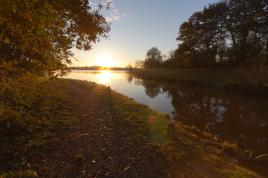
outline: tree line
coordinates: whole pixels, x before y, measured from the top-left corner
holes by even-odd
[[[149,50],[146,55],[145,61],[136,61],[136,67],[153,68],[189,68],[212,67],[236,67],[256,65],[266,65],[268,62],[268,0],[225,0],[207,6],[201,11],[196,12],[186,21],[180,26],[177,39],[178,43],[178,47],[169,53],[167,57],[163,56],[158,48],[154,47]]]

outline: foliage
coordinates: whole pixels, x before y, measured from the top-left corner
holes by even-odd
[[[74,46],[79,49],[89,50],[92,44],[98,40],[100,36],[106,36],[105,34],[109,31],[109,27],[103,16],[101,15],[99,10],[93,10],[90,6],[89,1],[83,0],[11,0],[13,1],[0,0],[0,71],[5,71],[12,72],[20,70],[21,71],[29,71],[38,74],[45,74],[54,75],[56,70],[65,71],[67,65],[71,63],[70,56],[72,56],[71,50]]]
[[[144,62],[144,67],[147,68],[157,68],[161,67],[162,59],[161,51],[158,48],[154,47],[149,50],[148,50],[146,54],[146,58]]]
[[[148,80],[157,81],[172,83],[180,83],[188,85],[197,85],[206,86],[223,87],[230,83],[239,83],[237,84],[244,82],[243,78],[239,73],[237,70],[233,69],[163,69],[155,70],[147,69],[143,69],[141,70],[136,70],[132,71],[133,74],[138,77],[143,78]],[[152,89],[148,90],[151,91]]]
[[[268,1],[264,0],[231,0],[227,1],[221,1],[207,6],[201,11],[196,12],[185,22],[180,27],[177,39],[179,43],[178,47],[175,51],[171,51],[164,61],[164,54],[162,57],[160,50],[154,47],[147,52],[145,61],[143,63],[139,62],[136,64],[137,68],[167,68],[171,69],[182,68],[239,68],[237,67],[243,68],[243,72],[244,80],[252,86],[263,86],[265,83],[268,66]]]
[[[205,67],[214,66],[218,64],[222,65],[226,64],[237,66],[255,60],[261,56],[265,56],[267,64],[268,44],[268,31],[267,27],[268,19],[268,3],[264,0],[232,0],[228,1],[220,2],[205,7],[202,11],[194,13],[189,19],[181,25],[178,38],[179,42],[179,46],[176,52],[177,60],[184,60],[188,61],[188,65],[195,67]]]
[[[222,146],[222,148],[224,152],[225,153],[231,156],[233,156],[238,153],[238,146],[236,144],[228,142],[229,141],[226,141],[221,144]]]
[[[163,61],[163,66],[166,68],[171,68],[169,69],[176,68],[178,67],[176,66],[180,66],[182,65],[178,62],[183,62],[181,61],[176,60],[176,56],[174,55],[176,55],[175,50],[171,50],[170,52],[169,50],[168,56],[167,54],[166,60]]]
[[[137,60],[136,62],[135,60],[135,68],[143,68],[144,64],[145,63],[141,60]]]
[[[224,34],[220,33],[224,30],[221,23],[224,14],[223,3],[218,4],[213,4],[206,8],[201,12],[197,12],[193,14],[187,22],[184,22],[180,28],[180,34],[177,40],[181,41],[180,46],[176,52],[178,56],[178,54],[191,61],[188,63],[192,66],[203,66],[201,67],[212,65],[215,61],[215,56],[219,51],[224,43]]]

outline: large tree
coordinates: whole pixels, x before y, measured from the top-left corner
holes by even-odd
[[[217,3],[204,8],[203,11],[197,12],[192,15],[187,22],[184,22],[180,28],[179,36],[177,39],[181,43],[179,48],[176,53],[190,61],[188,62],[193,66],[205,67],[216,63],[216,55],[224,48],[225,44],[225,34],[223,33],[224,29],[222,23],[226,11],[225,7],[225,3]]]
[[[266,37],[267,39],[267,24],[268,2],[265,0],[231,0],[226,3],[228,8],[228,12],[225,17],[224,22],[225,27],[230,40],[234,58],[234,62],[237,67],[239,64],[247,62],[247,60],[252,60],[252,58],[255,58],[260,55],[263,48],[262,40]],[[266,27],[266,32],[262,30]]]
[[[178,56],[184,60],[187,60],[191,66],[210,66],[211,64],[220,62],[227,59],[229,63],[238,66],[245,63],[250,62],[258,58],[267,54],[267,26],[268,22],[267,18],[268,10],[268,0],[229,0],[212,4],[200,11],[193,14],[188,21],[184,22],[180,28],[178,39],[179,41],[179,47],[176,52]]]
[[[105,36],[109,30],[109,26],[104,18],[100,13],[100,9],[94,10],[91,8],[88,0],[4,0],[0,0],[0,70],[6,70],[8,65],[9,70],[18,71],[29,71],[35,73],[42,74],[47,73],[52,74],[56,71],[64,71],[67,65],[71,63],[70,57],[72,54],[71,49],[75,47],[79,49],[87,50],[91,49],[91,45],[98,40],[100,36]]]
[[[154,47],[149,50],[148,50],[146,54],[146,58],[144,62],[144,67],[147,68],[157,68],[161,67],[162,62],[162,58],[161,51],[156,47]]]

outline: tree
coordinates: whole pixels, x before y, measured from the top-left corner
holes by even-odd
[[[13,70],[27,71],[39,74],[50,73],[52,76],[56,71],[61,73],[65,71],[67,65],[71,63],[70,56],[72,56],[71,50],[74,46],[79,49],[87,50],[91,49],[91,45],[97,41],[101,37],[105,37],[109,30],[109,26],[104,17],[100,14],[100,10],[93,10],[90,6],[89,1],[85,0],[11,0],[13,1],[0,0],[0,69],[4,71],[6,66]]]
[[[167,58],[164,62],[163,60],[163,66],[167,68],[177,68],[182,67],[182,64],[181,66],[179,62],[176,58],[176,50],[172,50],[168,52]]]
[[[129,70],[133,70],[133,67],[131,63],[130,63],[125,67]]]
[[[207,67],[216,65],[227,62],[235,66],[239,66],[257,59],[261,57],[267,55],[267,39],[268,29],[267,24],[268,4],[267,0],[230,0],[228,1],[220,2],[210,5],[199,12],[194,13],[189,19],[181,25],[178,38],[179,46],[176,52],[176,58],[193,67]]]
[[[265,47],[262,40],[266,38],[267,40],[267,27],[268,19],[267,21],[268,6],[268,2],[265,0],[231,0],[227,3],[228,9],[228,14],[224,17],[226,17],[224,23],[226,27],[228,35],[229,35],[233,51],[234,58],[234,62],[236,66],[240,65],[242,63],[249,62],[246,60],[253,60],[263,53],[261,52]]]
[[[143,68],[144,64],[145,63],[141,60],[137,60],[136,62],[135,60],[135,68],[137,68],[138,69]]]
[[[177,39],[180,42],[179,47],[176,52],[176,55],[180,56],[189,61],[188,63],[192,66],[202,67],[206,67],[212,65],[216,63],[216,56],[219,52],[225,45],[225,35],[223,31],[222,24],[225,12],[224,3],[217,3],[204,8],[203,11],[194,13],[189,19],[188,21],[183,23],[180,29],[179,35]]]
[[[158,48],[154,47],[152,48],[151,49],[147,51],[146,56],[145,62],[144,63],[144,67],[147,68],[157,68],[161,67],[162,59],[161,51]]]
[[[155,98],[157,96],[161,93],[161,87],[160,85],[156,83],[150,82],[143,80],[142,81],[142,85],[144,86],[146,95],[150,97],[151,98]]]

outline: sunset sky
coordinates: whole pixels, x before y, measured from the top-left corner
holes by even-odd
[[[88,51],[83,51],[73,50],[76,60],[73,60],[73,66],[89,66],[93,65],[116,66],[125,66],[131,63],[133,64],[135,60],[143,60],[145,56],[146,51],[152,47],[156,46],[165,54],[169,51],[176,48],[177,44],[176,38],[179,30],[179,26],[186,20],[196,11],[201,10],[202,8],[210,3],[216,2],[219,0],[105,0],[112,2],[112,5],[107,16],[107,19],[112,22],[111,29],[109,35],[109,39],[101,39],[101,41],[94,45],[92,50]]]

